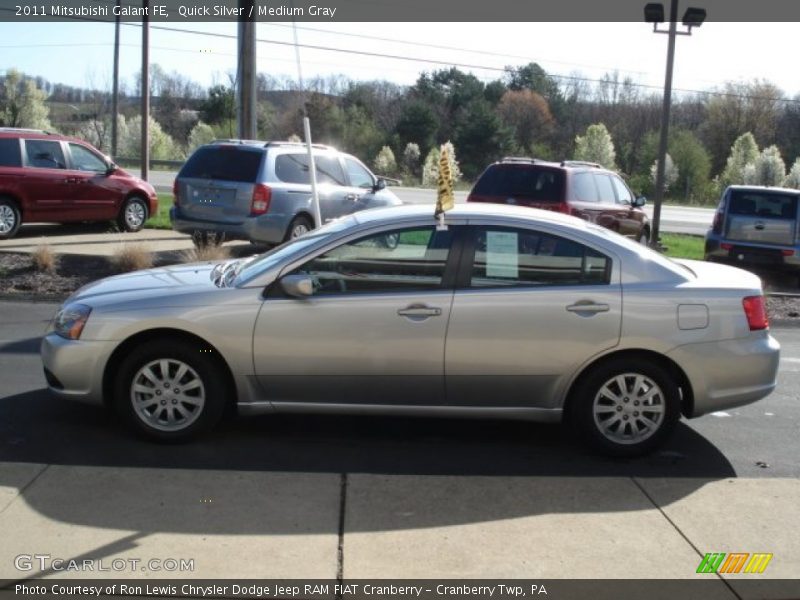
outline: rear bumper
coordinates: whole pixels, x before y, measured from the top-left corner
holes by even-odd
[[[170,212],[170,219],[173,230],[190,235],[197,231],[204,232],[219,232],[224,233],[227,239],[241,239],[264,243],[277,244],[283,242],[288,225],[285,215],[268,214],[260,216],[247,218],[241,222],[233,223],[223,223],[193,219],[182,214],[179,207],[171,207]]]
[[[778,246],[726,240],[714,234],[707,234],[705,242],[705,260],[732,265],[779,271],[800,272],[800,246]],[[725,249],[721,248],[722,243],[731,244],[731,249]],[[784,255],[784,251],[794,251],[791,255]]]
[[[748,338],[684,345],[675,349],[668,354],[684,371],[688,377],[693,391],[694,401],[688,417],[695,417],[712,412],[752,403],[767,396],[775,389],[780,355],[780,344],[766,331],[753,334]]]

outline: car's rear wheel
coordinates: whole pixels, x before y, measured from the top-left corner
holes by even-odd
[[[667,372],[657,364],[644,359],[626,358],[602,363],[584,375],[574,389],[571,405],[572,420],[583,441],[599,451],[612,456],[627,457],[637,456],[651,452],[663,443],[673,431],[680,414],[680,391]]]
[[[296,217],[292,220],[285,236],[285,240],[291,240],[306,234],[314,228],[313,223],[306,217],[301,215]]]
[[[19,209],[13,200],[6,198],[0,198],[0,239],[7,239],[13,237],[17,232],[21,224],[21,215]]]
[[[214,247],[221,246],[226,240],[226,236],[224,232],[208,231],[198,231],[193,232],[192,239],[193,243],[197,248]]]
[[[222,417],[230,391],[225,384],[227,380],[212,350],[183,342],[160,339],[147,342],[133,350],[122,362],[115,384],[113,401],[117,410],[134,430],[150,438],[162,441],[182,441],[190,439],[213,428]]]
[[[117,220],[118,225],[123,231],[132,232],[136,232],[141,230],[148,218],[149,209],[146,201],[140,197],[136,196],[130,198],[124,203]]]

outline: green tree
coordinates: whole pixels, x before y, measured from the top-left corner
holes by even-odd
[[[504,94],[497,107],[497,111],[505,125],[513,130],[515,140],[524,153],[529,151],[534,142],[541,142],[549,136],[554,120],[546,101],[541,95],[528,89],[521,90],[510,90]]]
[[[467,179],[474,179],[484,170],[489,163],[499,159],[513,147],[513,136],[511,130],[504,125],[497,114],[486,101],[482,100],[471,105],[456,129],[454,142],[460,150],[461,156],[461,167]]]
[[[438,128],[437,118],[432,109],[422,101],[414,101],[407,105],[403,110],[399,118],[396,128],[401,144],[418,143],[420,148],[424,153],[434,145]]]
[[[711,164],[710,156],[693,132],[684,130],[675,130],[670,134],[669,145],[669,152],[678,171],[678,177],[673,188],[673,195],[680,195],[686,200],[705,200],[704,196],[710,174]]]
[[[0,99],[0,123],[4,126],[50,130],[52,126],[49,120],[49,109],[45,103],[46,97],[45,92],[37,88],[33,79],[23,79],[21,73],[13,69],[9,69],[6,74]]]
[[[605,125],[601,123],[589,125],[584,136],[577,136],[575,142],[576,146],[574,156],[576,160],[595,162],[609,169],[616,169],[615,158],[616,155],[612,138]]]
[[[201,146],[212,142],[216,137],[213,127],[201,121],[199,121],[191,131],[188,140],[188,151],[191,152]]]
[[[149,117],[149,146],[151,159],[170,160],[183,160],[185,156],[181,149],[169,135],[164,132],[156,119]],[[136,116],[129,121],[127,134],[125,138],[120,140],[120,154],[127,157],[141,157],[141,116]]]
[[[234,90],[224,85],[215,85],[209,88],[207,97],[201,104],[202,119],[207,123],[214,124],[219,124],[232,119],[236,119],[236,110]]]

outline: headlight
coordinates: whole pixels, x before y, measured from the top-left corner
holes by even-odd
[[[83,304],[73,303],[64,306],[56,313],[53,324],[55,333],[65,338],[75,340],[79,339],[83,329],[87,321],[91,311],[91,307]]]

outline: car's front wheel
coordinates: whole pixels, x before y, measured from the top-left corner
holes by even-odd
[[[639,236],[638,241],[641,245],[648,246],[649,244],[649,232],[647,229],[643,229]]]
[[[141,230],[148,217],[149,210],[146,201],[138,196],[130,197],[124,204],[116,221],[121,230],[128,232],[136,232]]]
[[[571,406],[572,420],[582,440],[603,453],[614,456],[625,457],[639,456],[653,451],[667,439],[675,427],[680,415],[680,391],[668,373],[659,364],[643,359],[630,358],[612,360],[599,365],[584,375],[578,383],[573,393]]]
[[[226,384],[227,380],[212,349],[184,342],[161,339],[144,343],[128,354],[120,366],[114,389],[114,403],[117,410],[136,431],[150,438],[165,441],[181,441],[190,439],[213,428],[222,417],[229,394]]]

